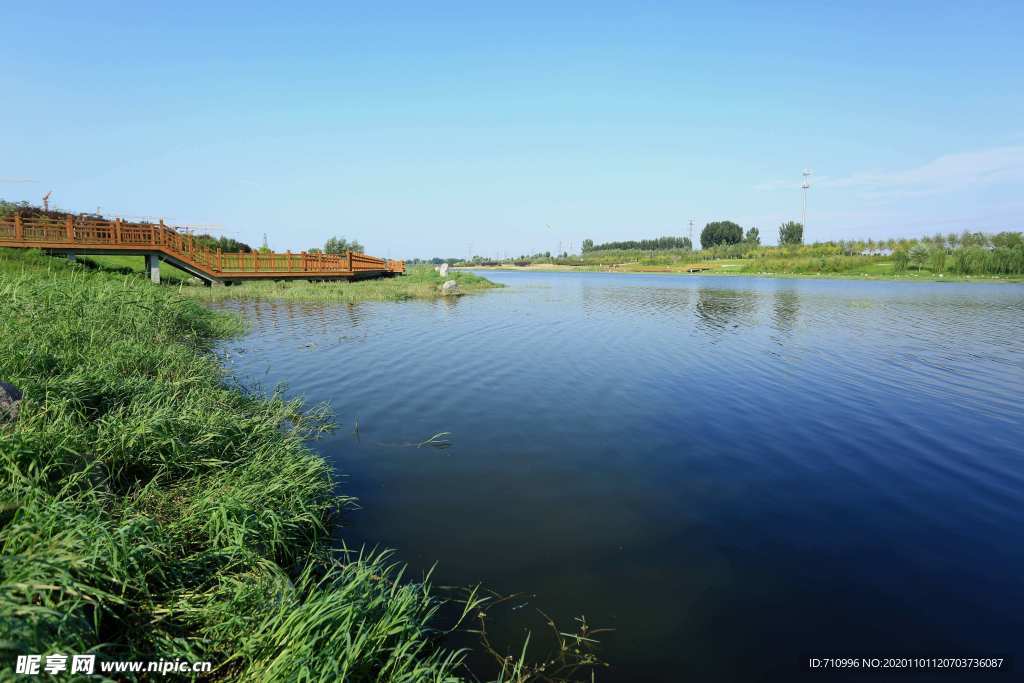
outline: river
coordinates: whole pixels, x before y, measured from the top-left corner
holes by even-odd
[[[602,636],[601,656],[612,664],[596,676],[604,681],[748,681],[796,679],[807,656],[970,655],[1024,655],[1024,286],[626,274],[486,272],[507,288],[445,301],[345,305],[258,303],[230,304],[253,322],[250,335],[223,345],[224,361],[241,384],[263,392],[285,382],[288,394],[330,404],[341,427],[313,445],[344,475],[343,492],[359,497],[363,509],[347,514],[346,542],[394,547],[416,576],[437,563],[434,581],[449,584],[484,582],[496,591],[524,593],[494,628],[511,639],[538,607],[570,632],[575,615],[616,631]],[[449,448],[415,447],[443,431]]]

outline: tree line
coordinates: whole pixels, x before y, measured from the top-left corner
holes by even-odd
[[[609,250],[644,250],[653,251],[675,249],[692,249],[692,241],[687,237],[665,236],[656,238],[637,240],[619,241],[596,244],[591,239],[587,239],[582,242],[582,252]]]
[[[700,237],[702,249],[709,249],[715,247],[742,244],[753,246],[759,246],[761,242],[758,228],[752,227],[745,232],[741,226],[733,221],[724,220],[707,223],[702,232]],[[797,222],[789,221],[780,225],[778,235],[779,245],[788,246],[803,244],[803,225]]]

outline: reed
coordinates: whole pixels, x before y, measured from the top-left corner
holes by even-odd
[[[432,623],[438,604],[427,579],[408,580],[386,553],[352,553],[328,549],[333,520],[352,500],[336,493],[330,468],[304,444],[324,426],[325,415],[276,396],[258,399],[230,387],[212,354],[205,353],[213,339],[240,331],[240,320],[212,312],[169,287],[151,287],[139,278],[84,271],[37,254],[0,255],[0,376],[25,392],[18,422],[0,427],[0,653],[5,668],[23,653],[98,653],[100,658],[211,660],[217,677],[244,680],[457,680],[463,653],[439,647]]]

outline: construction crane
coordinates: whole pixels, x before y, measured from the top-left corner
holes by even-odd
[[[52,194],[52,190],[46,193],[42,198],[42,200],[44,211],[49,212],[49,199]]]

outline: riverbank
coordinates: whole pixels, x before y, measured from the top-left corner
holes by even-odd
[[[25,394],[16,422],[0,426],[0,545],[0,649],[6,669],[20,653],[97,654],[97,660],[180,660],[212,662],[214,678],[234,680],[455,680],[463,655],[440,647],[433,623],[440,603],[428,583],[402,580],[400,568],[379,552],[350,556],[329,545],[340,513],[353,500],[337,493],[331,468],[304,443],[326,426],[325,416],[279,397],[255,398],[227,385],[225,373],[210,350],[214,340],[242,331],[241,320],[211,311],[172,287],[154,287],[142,278],[82,269],[34,252],[0,252],[0,376]]]
[[[503,287],[483,277],[467,272],[451,272],[445,279],[431,268],[412,268],[403,276],[355,281],[321,282],[292,281],[280,282],[245,282],[240,285],[225,287],[186,286],[181,288],[182,293],[197,300],[207,302],[272,300],[335,303],[356,303],[366,301],[391,302],[418,299],[433,299],[445,296],[440,289],[446,280],[454,280],[458,285],[456,296]]]
[[[272,300],[335,303],[356,303],[364,301],[401,301],[417,299],[434,299],[442,296],[441,287],[446,280],[455,280],[458,284],[458,294],[469,294],[503,286],[471,273],[451,271],[445,279],[429,266],[411,266],[405,276],[362,280],[352,282],[342,281],[320,282],[294,281],[247,281],[235,286],[225,287],[205,287],[193,281],[189,275],[166,263],[161,263],[161,279],[168,283],[182,285],[179,292],[200,301],[209,302],[236,301],[267,301]],[[86,266],[126,274],[143,272],[142,256],[89,256],[78,259]]]
[[[735,259],[670,265],[619,264],[615,265],[583,265],[533,264],[526,266],[503,265],[497,266],[475,266],[457,267],[455,271],[589,272],[610,273],[633,273],[708,276],[737,276],[794,279],[888,280],[895,281],[1024,283],[1024,276],[1000,275],[969,275],[961,276],[949,273],[934,273],[926,268],[897,273],[891,261],[869,261],[841,272],[817,271],[805,272],[787,271],[784,265],[776,264],[777,269],[759,270],[749,261]]]

